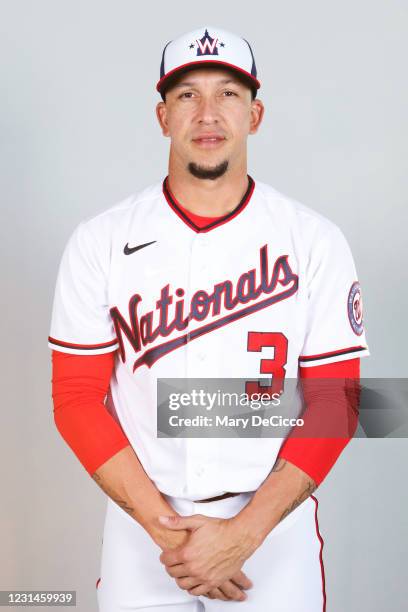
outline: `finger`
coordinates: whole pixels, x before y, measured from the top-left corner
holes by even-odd
[[[186,568],[185,564],[176,564],[178,565],[170,566],[165,566],[166,571],[171,577],[175,578],[179,578],[188,577],[189,575],[186,569]]]
[[[184,577],[182,578],[178,578],[177,577],[176,582],[179,587],[180,588],[184,590],[189,590],[200,586],[200,583],[198,579],[191,577]]]
[[[187,590],[189,593],[196,596],[204,595],[210,591],[210,590],[215,587],[212,587],[208,584],[202,584]]]
[[[228,601],[228,599],[224,594],[219,588],[212,588],[207,594],[203,595],[212,599],[218,599],[226,601]]]
[[[244,572],[240,571],[238,573],[233,576],[232,576],[231,580],[241,588],[248,589],[252,587],[253,585],[252,581],[248,578]]]
[[[159,559],[161,563],[167,566],[173,566],[178,564],[182,564],[184,561],[181,554],[181,550],[166,550],[160,554]]]
[[[243,601],[247,599],[247,595],[230,580],[229,580],[222,583],[219,588],[226,597],[233,600],[238,601]]]
[[[160,523],[164,525],[168,528],[173,530],[196,529],[202,525],[204,521],[202,515],[193,515],[184,517],[175,515],[171,515],[167,516],[159,516],[158,519]]]

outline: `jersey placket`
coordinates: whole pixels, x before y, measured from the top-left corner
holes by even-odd
[[[216,476],[215,472],[217,459],[217,440],[210,438],[198,438],[186,438],[186,468],[187,494],[202,496],[201,492],[210,490]],[[191,298],[198,289],[211,290],[209,284],[213,265],[212,243],[210,232],[197,233],[193,236],[191,246],[188,285],[188,303],[191,303]],[[199,338],[186,342],[186,378],[210,378],[216,368],[215,360],[219,359],[217,355],[209,354],[202,345]],[[195,320],[188,330],[190,331],[204,324]],[[206,416],[210,416],[204,406],[199,413]],[[199,430],[196,435],[201,435]]]

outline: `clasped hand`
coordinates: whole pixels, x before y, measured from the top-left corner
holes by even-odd
[[[241,590],[252,587],[252,583],[241,569],[244,562],[254,551],[256,547],[247,533],[230,519],[216,518],[198,514],[184,517],[178,516],[159,517],[160,522],[171,530],[190,530],[190,536],[186,543],[175,549],[163,551],[160,556],[160,560],[165,566],[167,573],[175,579],[178,586],[193,595],[206,595],[211,598],[241,600],[246,599],[246,594]]]

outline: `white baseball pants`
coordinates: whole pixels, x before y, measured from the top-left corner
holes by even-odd
[[[161,550],[142,527],[114,502],[108,498],[104,529],[100,577],[97,587],[98,612],[222,612],[235,610],[241,612],[325,612],[325,591],[322,555],[323,542],[320,535],[317,518],[317,499],[312,495],[275,527],[255,552],[243,565],[242,569],[253,583],[253,587],[245,591],[248,596],[246,601],[241,602],[210,599],[203,596],[193,596],[178,587],[174,579],[168,575],[159,558]],[[200,514],[213,517],[228,518],[238,513],[249,501],[253,493],[243,493],[237,496],[211,502],[199,503],[179,498],[165,496],[172,507],[182,516]]]

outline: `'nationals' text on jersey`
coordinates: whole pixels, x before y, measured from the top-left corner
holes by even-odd
[[[289,264],[287,255],[280,256],[274,263],[271,276],[269,275],[268,258],[268,244],[259,249],[259,259],[258,282],[256,267],[243,273],[234,284],[231,280],[216,283],[211,294],[201,288],[194,293],[186,317],[184,296],[185,292],[182,288],[177,288],[175,292],[178,299],[175,304],[173,316],[169,320],[169,308],[173,303],[173,297],[170,292],[170,285],[166,284],[160,291],[160,299],[155,303],[159,316],[159,321],[154,329],[154,311],[138,316],[138,307],[143,298],[137,293],[130,298],[128,308],[130,325],[116,306],[110,309],[114,324],[122,360],[126,362],[126,355],[121,333],[124,333],[135,353],[140,352],[143,347],[155,341],[157,337],[166,338],[173,330],[182,331],[191,326],[191,321],[205,321],[208,317],[213,318],[223,310],[232,312],[189,331],[168,342],[162,343],[147,351],[134,362],[133,371],[144,364],[150,367],[160,358],[190,341],[221,327],[292,296],[298,289],[298,276],[294,274]],[[251,302],[256,302],[243,308],[238,307]],[[257,299],[261,296],[270,296],[266,298]]]

